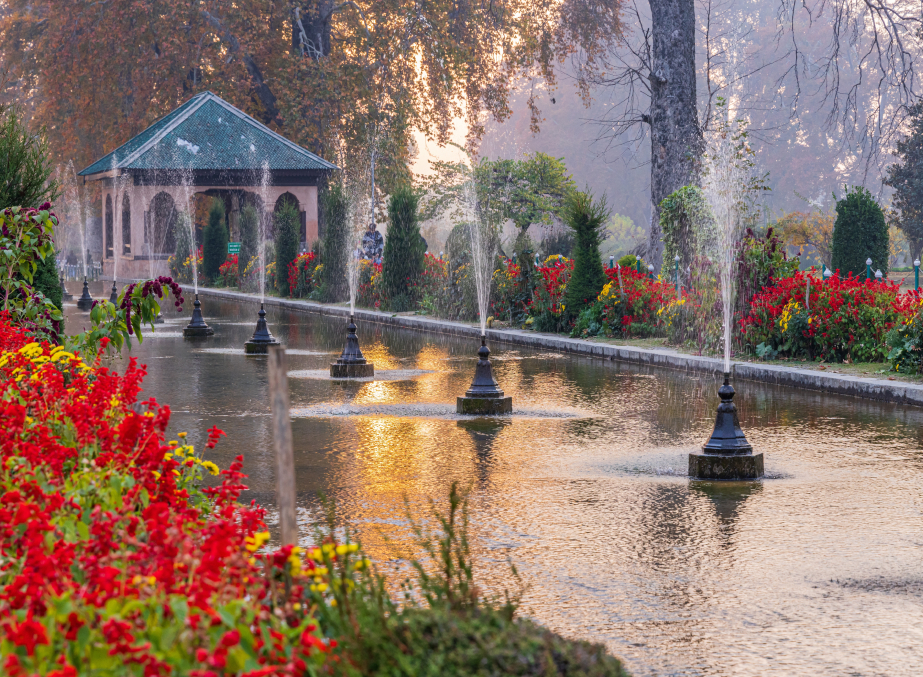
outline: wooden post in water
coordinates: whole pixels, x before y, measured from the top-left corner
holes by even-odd
[[[282,545],[296,545],[298,541],[298,531],[295,506],[295,477],[293,453],[293,441],[290,416],[289,393],[285,349],[283,345],[268,345],[269,388],[273,429],[273,440],[276,463],[277,491],[277,501],[280,518]]]

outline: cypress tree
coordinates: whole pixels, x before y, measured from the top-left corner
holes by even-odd
[[[389,201],[388,209],[390,221],[383,253],[382,278],[383,290],[392,310],[399,311],[408,310],[415,299],[414,291],[425,269],[425,246],[420,233],[418,213],[419,198],[408,185],[396,189]]]
[[[44,259],[37,262],[37,268],[33,278],[32,286],[35,290],[40,292],[53,303],[58,309],[62,309],[62,291],[58,274],[55,251],[51,251]]]
[[[565,311],[568,318],[576,318],[584,308],[593,303],[607,282],[601,258],[600,246],[604,238],[604,226],[610,215],[604,196],[595,202],[591,191],[573,192],[566,197],[564,209],[564,223],[574,232],[574,271],[567,283],[565,295]]]
[[[259,216],[256,208],[252,205],[247,205],[241,210],[240,225],[241,248],[238,259],[238,266],[239,276],[243,274],[252,259],[258,257],[259,237]]]
[[[341,183],[332,181],[321,196],[321,204],[325,221],[325,226],[321,249],[322,261],[320,294],[320,300],[327,302],[338,302],[348,299],[349,292],[347,270],[349,252],[348,237],[348,224],[349,198]]]
[[[226,260],[229,235],[225,217],[225,206],[222,198],[215,198],[209,212],[208,222],[203,235],[203,273],[209,280],[213,281],[217,279],[220,267]]]
[[[300,221],[296,206],[290,203],[285,203],[275,215],[275,224],[276,285],[280,295],[285,296],[290,294],[288,275],[289,264],[294,261],[298,254]]]
[[[866,268],[866,259],[872,258],[872,270],[881,269],[886,276],[888,271],[889,249],[889,235],[884,213],[869,191],[863,187],[855,187],[836,203],[837,218],[834,225],[832,248],[832,269],[840,271],[843,276],[850,272],[857,275],[864,275]]]

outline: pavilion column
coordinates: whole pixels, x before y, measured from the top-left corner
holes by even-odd
[[[230,241],[235,242],[240,242],[240,199],[239,194],[235,191],[231,192],[229,221],[230,235]]]

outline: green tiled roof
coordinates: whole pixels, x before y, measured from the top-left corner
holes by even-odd
[[[80,172],[83,177],[116,169],[159,170],[260,170],[265,166],[272,170],[305,170],[328,171],[337,167],[279,135],[211,92],[204,92],[196,96],[118,148]]]

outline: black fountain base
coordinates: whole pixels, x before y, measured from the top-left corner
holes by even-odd
[[[89,292],[87,279],[85,278],[83,285],[83,290],[82,294],[78,299],[76,304],[79,310],[88,311],[92,309],[94,301]]]
[[[701,453],[695,452],[689,454],[689,476],[698,479],[725,480],[749,480],[761,478],[764,473],[764,461],[762,453],[754,454],[751,446],[740,427],[736,406],[732,401],[735,393],[733,388],[729,383],[729,373],[725,373],[723,386],[718,391],[721,401],[717,411],[715,427],[711,437],[705,444]]]
[[[764,475],[764,459],[762,453],[742,455],[719,455],[693,452],[689,454],[689,476],[699,479],[728,480],[741,480],[758,479]]]
[[[267,355],[269,346],[274,345],[278,345],[279,341],[270,333],[265,319],[266,313],[262,304],[261,305],[255,331],[251,339],[244,344],[245,352],[248,355]]]
[[[192,315],[191,322],[183,329],[183,337],[190,339],[203,339],[213,335],[215,331],[205,323],[201,311],[201,304],[196,293],[194,303],[194,309]]]
[[[466,397],[457,397],[457,413],[464,415],[497,415],[508,414],[512,412],[512,396],[494,397]]]
[[[62,273],[59,277],[59,283],[61,288],[62,294],[62,302],[65,302],[73,300],[73,295],[68,292]]]
[[[162,312],[157,315],[157,316],[154,321],[155,324],[163,324],[165,321],[164,317]]]
[[[336,379],[361,379],[374,378],[374,364],[367,361],[361,351],[357,334],[357,329],[352,315],[350,315],[347,326],[347,334],[346,343],[340,357],[330,365],[330,377]]]
[[[508,414],[512,412],[512,396],[504,396],[492,374],[492,366],[489,360],[490,352],[486,345],[486,337],[482,335],[482,342],[478,352],[478,358],[474,379],[465,396],[457,398],[457,413],[463,415],[475,415],[479,416]]]
[[[366,362],[362,363],[342,363],[339,362],[330,364],[330,374],[331,378],[348,379],[353,379],[374,378],[374,364]]]

